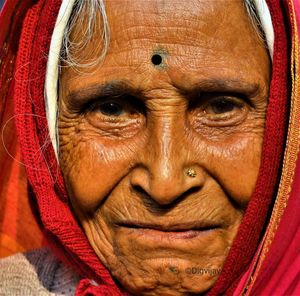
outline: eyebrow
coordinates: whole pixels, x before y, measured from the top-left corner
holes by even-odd
[[[67,100],[71,102],[75,102],[82,103],[96,99],[100,97],[120,97],[125,95],[142,96],[142,91],[138,89],[131,86],[129,82],[125,81],[111,81],[101,84],[94,84],[83,89],[77,90],[70,92],[67,96]]]
[[[249,97],[253,97],[257,95],[261,90],[259,83],[228,79],[220,79],[203,79],[197,83],[192,84],[188,88],[180,85],[176,85],[182,95],[189,97],[193,97],[198,94],[205,93],[216,93],[220,92],[231,93],[239,93]]]
[[[127,95],[142,99],[146,97],[147,90],[143,90],[132,86],[127,80],[116,80],[103,83],[104,84],[94,84],[83,89],[72,91],[67,95],[68,102],[74,106],[79,106],[88,101],[90,102],[102,98],[118,98]],[[172,85],[177,89],[179,93],[188,98],[194,98],[202,93],[215,92],[241,93],[249,97],[253,97],[260,91],[260,87],[258,83],[249,83],[244,81],[236,80],[214,79],[202,79],[197,83],[195,83],[187,87],[177,84]]]

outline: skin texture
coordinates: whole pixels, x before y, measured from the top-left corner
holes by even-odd
[[[267,50],[255,31],[242,2],[237,0],[199,1],[131,0],[127,1],[107,1],[106,7],[111,33],[109,51],[103,63],[80,72],[68,67],[62,69],[60,81],[60,112],[59,121],[60,163],[74,211],[100,261],[106,266],[123,287],[135,295],[191,295],[209,290],[216,281],[237,231],[254,188],[259,168],[270,77],[270,63]],[[76,55],[81,62],[96,52],[95,46],[101,44],[101,25],[90,43]],[[82,39],[82,25],[75,27],[72,37],[74,41]],[[159,52],[163,58],[161,64],[156,66],[151,63],[151,56]],[[189,177],[186,173],[190,167],[196,171],[196,177]]]

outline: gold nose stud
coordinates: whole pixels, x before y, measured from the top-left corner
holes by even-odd
[[[192,178],[196,177],[197,174],[195,170],[191,168],[189,168],[186,172],[187,176],[192,177]]]

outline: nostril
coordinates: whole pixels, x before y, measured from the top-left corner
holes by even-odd
[[[137,194],[142,196],[144,197],[146,197],[144,196],[149,197],[149,194],[145,191],[147,190],[144,190],[141,186],[137,185],[133,185],[133,189]]]
[[[157,212],[160,210],[165,211],[165,210],[169,210],[171,209],[183,200],[190,197],[191,195],[195,194],[201,190],[201,186],[195,186],[182,193],[166,203],[161,203],[155,196],[151,196],[151,193],[149,193],[140,186],[135,184],[132,188],[135,194],[139,196],[142,200],[142,201],[149,209],[149,210]]]
[[[195,186],[189,189],[180,196],[179,200],[183,199],[200,191],[201,190],[201,186]]]

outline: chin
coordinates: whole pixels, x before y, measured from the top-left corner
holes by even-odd
[[[155,258],[141,261],[140,266],[132,265],[125,259],[124,262],[120,262],[115,270],[112,274],[120,283],[125,289],[134,295],[192,295],[206,292],[213,287],[219,276],[225,257],[215,259],[217,260],[210,259],[210,264],[203,265],[188,259],[184,259],[179,257],[165,255],[165,257]]]
[[[115,279],[128,291],[134,295],[192,295],[206,292],[213,287],[219,276],[231,245],[240,223],[236,223],[230,227],[219,227],[194,230],[165,230],[140,227],[133,227],[128,225],[116,226],[112,228],[111,233],[113,252],[104,254],[103,251],[105,246],[100,241],[95,249],[98,250],[99,258],[106,258],[105,264]]]

